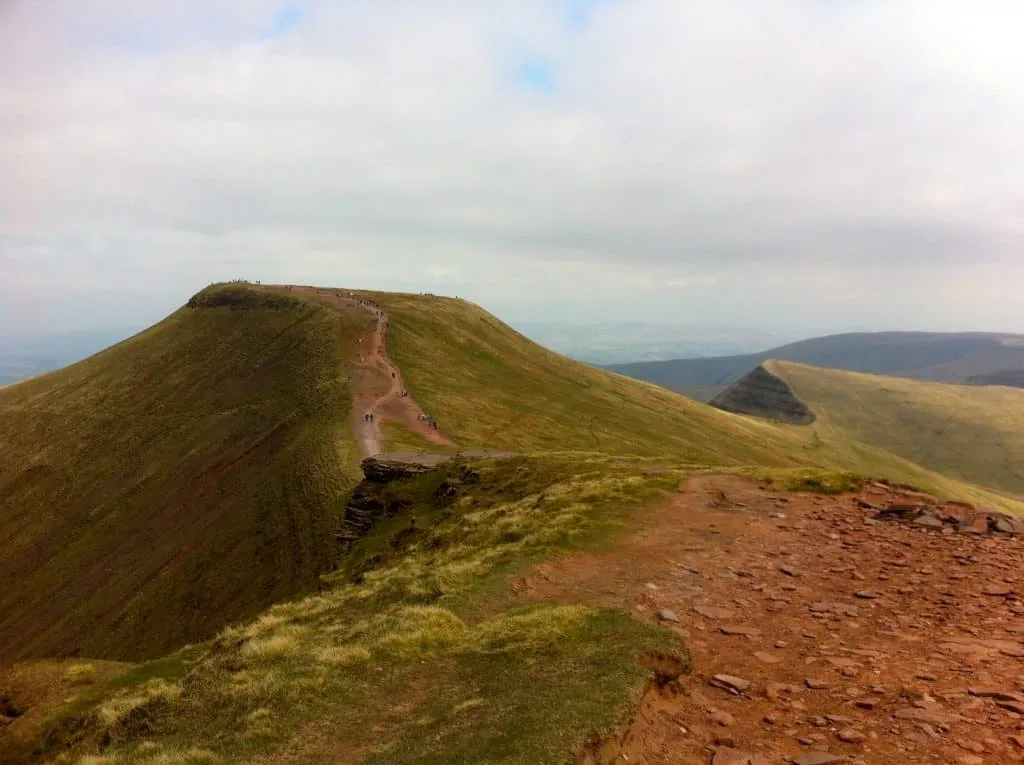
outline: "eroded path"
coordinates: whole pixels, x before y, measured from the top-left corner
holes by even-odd
[[[777,494],[736,478],[707,476],[691,479],[672,502],[644,512],[641,531],[600,553],[570,555],[544,565],[511,585],[522,600],[582,601],[631,609],[636,618],[659,622],[680,632],[694,653],[695,671],[676,689],[650,693],[626,737],[623,762],[659,764],[768,765],[790,761],[799,765],[940,763],[975,765],[1024,761],[1024,605],[1024,543],[1018,539],[943,533],[921,527],[876,521],[855,500],[877,504],[909,500],[885,486],[873,486],[856,496],[827,497]]]
[[[378,303],[354,294],[308,287],[294,287],[295,291],[311,293],[328,304],[364,310],[374,318],[374,328],[359,338],[360,357],[351,376],[351,387],[353,399],[352,426],[364,457],[377,456],[384,452],[385,439],[382,426],[386,423],[395,423],[435,445],[450,446],[453,442],[431,423],[428,414],[407,391],[400,369],[387,355],[388,314]],[[373,419],[366,419],[370,413]]]

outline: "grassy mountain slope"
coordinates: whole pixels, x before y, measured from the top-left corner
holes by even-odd
[[[971,376],[1006,370],[1024,370],[1024,336],[988,333],[877,332],[833,335],[796,342],[755,354],[711,358],[681,359],[610,366],[614,371],[684,393],[697,399],[706,401],[767,360],[785,360],[832,368],[934,381],[959,381]]]
[[[562,357],[537,345],[470,302],[455,299],[385,293],[365,293],[389,310],[388,350],[403,370],[409,389],[460,446],[521,451],[570,450],[582,452],[641,455],[715,466],[814,467],[849,470],[915,484],[946,497],[960,497],[1021,512],[1017,503],[841,433],[780,424],[720,411],[657,387]]]
[[[1016,494],[1024,494],[1024,391],[1012,388],[957,385],[916,381],[819,368],[788,362],[768,362],[767,370],[786,381],[797,397],[816,414],[824,432],[839,437],[847,437],[893,453],[931,469],[956,478]]]
[[[332,509],[338,496],[356,480],[358,455],[349,427],[343,362],[354,353],[351,331],[364,315],[346,316],[306,302],[263,295],[239,287],[211,289],[155,327],[71,367],[0,390],[0,581],[0,664],[27,657],[75,654],[108,658],[144,658],[210,634],[231,621],[256,615],[270,603],[316,587],[318,574],[335,563]]]
[[[661,389],[565,358],[541,347],[471,303],[462,300],[379,293],[371,296],[389,311],[388,350],[403,371],[412,395],[438,420],[441,428],[462,446],[522,451],[565,450],[672,457],[697,463],[792,465],[802,462],[798,455],[802,434],[719,412]]]

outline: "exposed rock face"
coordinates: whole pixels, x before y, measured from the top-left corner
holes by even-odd
[[[346,505],[344,518],[341,528],[336,536],[339,541],[352,542],[364,536],[378,519],[395,517],[410,501],[398,495],[389,495],[386,489],[389,484],[413,478],[437,468],[412,462],[369,457],[361,463],[365,478],[354,490]]]
[[[815,420],[815,415],[803,402],[799,400],[784,381],[767,371],[763,366],[759,366],[710,401],[710,405],[727,412],[756,416],[790,424],[803,425],[809,424]]]
[[[432,465],[402,460],[384,459],[376,457],[369,457],[362,461],[361,466],[366,480],[374,483],[385,484],[419,475],[435,469],[436,465]]]

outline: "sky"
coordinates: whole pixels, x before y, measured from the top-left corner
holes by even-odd
[[[1024,8],[1017,0],[735,0],[294,0],[1,0],[0,5],[0,332],[142,326],[157,321],[210,282],[232,278],[461,295],[511,321],[720,323],[797,336],[849,329],[1024,330],[1024,47],[1018,43]]]

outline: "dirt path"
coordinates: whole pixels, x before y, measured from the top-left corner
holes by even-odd
[[[452,441],[430,423],[429,416],[407,391],[400,369],[387,355],[388,313],[375,302],[352,294],[309,287],[294,287],[295,290],[313,294],[328,304],[360,309],[369,313],[376,320],[373,330],[359,338],[360,358],[351,377],[351,387],[353,399],[352,426],[364,457],[377,456],[385,452],[382,425],[388,422],[398,424],[435,445],[452,445]],[[366,418],[366,414],[372,414],[372,421]]]
[[[890,522],[877,522],[855,500],[879,504],[909,500],[880,486],[838,498],[777,494],[731,477],[704,477],[691,480],[674,501],[644,513],[641,531],[601,553],[571,555],[543,565],[528,577],[511,581],[521,600],[581,602],[628,609],[639,619],[658,622],[678,631],[693,652],[696,670],[675,689],[649,692],[638,718],[626,733],[623,762],[659,765],[682,763],[722,765],[938,763],[960,765],[1024,762],[1024,582],[1024,540],[953,534]]]

